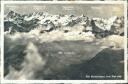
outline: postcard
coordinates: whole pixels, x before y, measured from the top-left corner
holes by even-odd
[[[1,78],[3,83],[15,82],[16,83],[26,82],[35,83],[33,82],[42,83],[102,83],[125,83],[127,80],[127,3],[124,1],[63,1],[6,1],[1,2]]]

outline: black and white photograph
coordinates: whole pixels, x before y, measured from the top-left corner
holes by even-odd
[[[126,35],[125,17],[126,19],[124,4],[114,4],[102,3],[104,4],[98,3],[55,3],[39,3],[33,4],[35,3],[11,4],[4,4],[4,27],[3,31],[4,43],[3,54],[4,52],[3,61],[4,63],[3,76],[5,80],[91,80],[125,80],[125,61],[126,55],[125,57],[126,51],[125,42],[127,40]]]

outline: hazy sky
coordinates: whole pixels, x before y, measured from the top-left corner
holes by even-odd
[[[84,14],[91,17],[106,17],[117,16],[115,15],[120,16],[124,15],[123,14],[123,5],[116,4],[112,5],[114,4],[28,4],[30,5],[26,4],[21,5],[17,4],[18,5],[12,4],[7,5],[9,4],[5,5],[5,13],[6,13],[10,10],[16,11],[16,12],[24,14],[22,13],[29,13],[43,11],[41,12],[45,11],[44,12],[46,11],[50,13],[51,14],[70,14],[79,15]]]

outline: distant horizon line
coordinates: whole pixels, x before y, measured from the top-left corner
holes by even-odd
[[[5,15],[6,15],[10,12],[13,11],[15,13],[22,15],[26,15],[36,13],[35,15],[39,13],[48,13],[50,15],[69,15],[80,16],[84,15],[85,17],[94,18],[102,18],[107,19],[112,17],[116,17],[114,16],[119,17],[124,17],[124,15],[119,15],[121,16],[117,15],[114,15],[110,17],[100,17],[92,16],[92,17],[87,15],[87,12],[86,14],[82,13],[81,15],[69,14],[60,14],[62,13],[58,14],[52,14],[47,11],[39,12],[41,11],[37,12],[37,11],[30,13],[21,13],[17,12],[14,10],[10,10],[10,11],[4,14]]]

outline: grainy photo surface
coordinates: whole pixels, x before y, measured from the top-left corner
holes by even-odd
[[[120,4],[68,4],[63,4],[8,4],[4,5],[4,78],[7,80],[13,79],[14,80],[119,80],[124,79],[124,17],[124,5]]]

